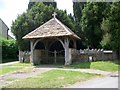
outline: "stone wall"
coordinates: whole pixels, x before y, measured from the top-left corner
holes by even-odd
[[[70,47],[69,52],[69,58],[73,64],[73,62],[86,62],[90,61],[103,60],[113,60],[117,58],[116,55],[116,53],[110,50],[97,49],[93,49],[89,50],[91,49],[87,49],[81,50],[82,49],[78,50],[72,49]],[[35,49],[34,52],[34,64],[40,64],[42,60],[47,62],[46,58],[47,59],[48,59],[49,64],[50,62],[52,63],[56,62],[57,59],[57,62],[60,62],[58,61],[60,57],[63,58],[59,60],[61,60],[64,59],[64,56],[54,55],[54,52],[51,57],[50,55],[48,58],[43,55],[44,53],[40,50]],[[19,52],[19,61],[22,62],[31,62],[30,53],[31,52],[25,51],[26,52],[20,51]],[[63,61],[62,63],[64,63],[64,60]],[[56,60],[53,60],[55,59],[56,57]],[[47,53],[50,54],[52,53]],[[57,52],[55,53],[57,54]]]
[[[72,58],[72,62],[78,62],[76,61],[85,62],[90,61],[103,60],[112,60],[117,58],[115,52],[114,52],[110,50],[97,49],[93,49],[89,50],[91,49],[87,49],[81,50],[82,49],[79,50],[71,49],[72,53],[71,52]]]
[[[30,52],[26,51],[19,51],[19,61],[21,62],[25,62],[26,63],[30,62]]]

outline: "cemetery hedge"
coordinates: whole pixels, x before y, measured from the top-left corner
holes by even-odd
[[[9,40],[2,38],[0,38],[1,39],[0,42],[1,42],[0,45],[2,48],[2,63],[7,62],[9,62],[17,60],[18,48],[15,40],[11,39]]]

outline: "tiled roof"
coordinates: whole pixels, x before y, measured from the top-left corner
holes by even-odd
[[[39,27],[37,28],[33,31],[24,36],[23,39],[32,39],[39,38],[54,37],[69,36],[80,39],[79,37],[66,26],[62,23],[56,18],[54,18],[50,19],[50,20]]]

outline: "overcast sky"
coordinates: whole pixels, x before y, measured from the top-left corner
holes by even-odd
[[[25,12],[28,7],[29,0],[0,0],[0,17],[5,23],[9,28],[9,30],[12,22],[13,21],[17,18],[18,15],[23,13],[24,12]],[[57,1],[57,7],[60,9],[65,10],[66,8],[67,12],[68,13],[72,13],[73,11],[72,4],[73,6],[72,1],[73,0],[63,0],[65,1],[61,0],[54,0]],[[10,30],[9,33],[11,36]]]

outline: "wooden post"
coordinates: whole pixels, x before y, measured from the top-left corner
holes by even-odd
[[[63,41],[58,38],[57,38],[61,43],[63,45],[65,52],[65,65],[70,65],[71,64],[71,60],[69,54],[69,39],[68,38],[64,38],[64,44]]]
[[[71,63],[71,61],[69,57],[69,41],[67,37],[66,39],[64,39],[65,52],[65,65],[70,65]]]
[[[34,52],[33,47],[33,41],[30,42],[31,48],[31,62],[34,66],[34,57],[33,50]]]
[[[74,49],[77,49],[76,41],[74,39],[73,41],[74,45]]]
[[[54,54],[54,61],[56,65],[56,53],[57,53],[55,49]]]
[[[48,50],[49,52],[48,44],[48,40],[46,40],[45,42],[44,40],[45,50],[45,57],[46,57],[45,61],[48,63],[49,63],[49,59]]]

